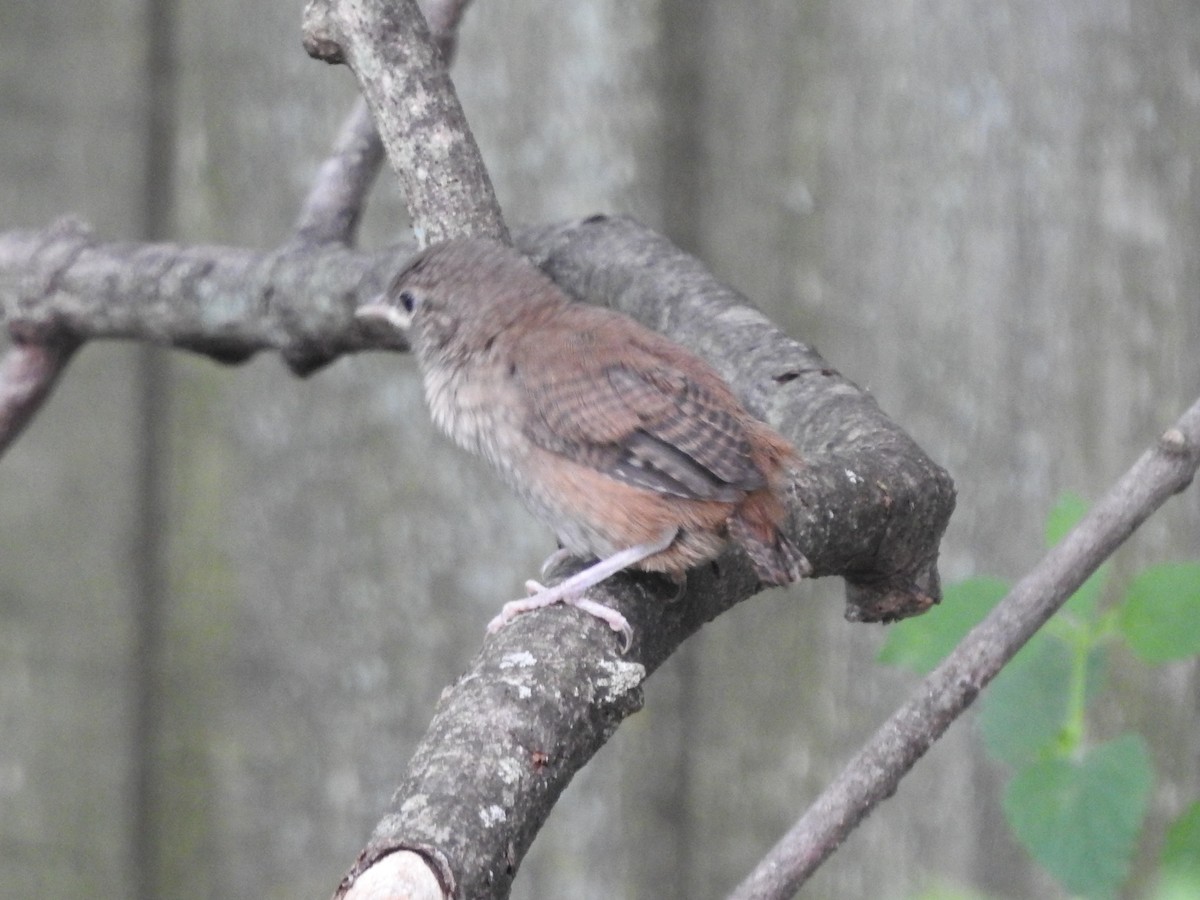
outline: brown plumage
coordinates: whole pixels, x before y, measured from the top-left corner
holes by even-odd
[[[461,446],[486,458],[536,515],[552,527],[567,552],[600,561],[552,589],[529,581],[530,599],[510,602],[491,625],[492,631],[521,611],[561,601],[580,605],[629,637],[629,626],[617,612],[583,598],[586,589],[625,567],[665,573],[680,581],[689,568],[719,555],[730,541],[744,548],[764,584],[787,584],[810,573],[807,561],[782,530],[787,466],[799,463],[793,446],[773,430],[749,415],[713,368],[688,351],[620,313],[571,301],[554,283],[515,250],[490,240],[449,241],[424,251],[396,276],[385,298],[361,308],[359,314],[411,328],[410,336],[423,373],[427,400],[436,423]]]

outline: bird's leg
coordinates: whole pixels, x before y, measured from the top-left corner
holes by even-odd
[[[617,610],[586,598],[584,592],[615,574],[666,549],[675,538],[677,531],[672,529],[656,542],[640,544],[621,550],[597,562],[553,586],[546,587],[533,580],[525,582],[531,597],[506,603],[498,615],[488,624],[488,631],[493,634],[518,615],[557,603],[572,605],[602,620],[623,637],[622,649],[628,649],[632,640],[632,629],[625,618]],[[551,564],[557,553],[546,564]]]
[[[580,597],[588,589],[600,583],[618,572],[666,549],[676,537],[676,530],[671,530],[656,542],[636,545],[619,551],[597,562],[553,586],[548,588],[533,580],[527,581],[525,586],[531,597],[514,603],[523,603],[538,600],[538,607],[560,602],[572,602],[573,598]],[[543,567],[543,576],[547,568],[557,563],[559,554],[571,555],[566,551],[560,551],[551,557]]]

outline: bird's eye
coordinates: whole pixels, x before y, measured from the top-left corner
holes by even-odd
[[[416,296],[410,291],[404,290],[399,295],[399,299],[401,304],[406,312],[412,313],[416,305]]]

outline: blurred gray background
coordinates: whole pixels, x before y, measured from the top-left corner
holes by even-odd
[[[1019,576],[1041,555],[1043,518],[1063,490],[1094,499],[1195,396],[1200,386],[1200,7],[1184,0],[976,0],[797,2],[480,0],[467,12],[455,77],[511,224],[626,211],[665,231],[865,388],[958,480],[959,507],[944,544],[943,577]],[[0,897],[326,897],[369,833],[445,685],[465,667],[498,603],[514,597],[553,543],[488,472],[433,433],[410,358],[382,354],[346,359],[301,382],[272,357],[231,369],[176,353],[112,344],[85,347],[45,411],[0,465]],[[351,74],[307,59],[300,46],[301,2],[214,0],[0,1],[0,228],[37,227],[76,212],[108,239],[151,237],[271,248],[281,240],[355,93]],[[721,898],[911,688],[915,679],[873,662],[884,629],[844,623],[839,581],[765,593],[706,628],[648,684],[647,703],[571,787],[517,878],[517,898]],[[997,800],[1006,772],[986,760],[968,715],[822,870],[803,897],[904,898],[946,883],[1011,898],[1060,896],[1008,837]],[[1183,664],[1150,671],[1123,657],[1109,676],[1117,697],[1094,722],[1097,738],[1134,726],[1149,736],[1160,781],[1133,891],[1141,892],[1164,823],[1200,792],[1197,668]],[[1151,561],[1200,557],[1200,495],[1194,487],[1153,520],[1115,560],[1115,581]],[[386,172],[372,200],[363,244],[377,247],[402,233],[403,207]]]

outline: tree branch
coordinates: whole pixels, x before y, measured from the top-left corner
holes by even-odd
[[[297,221],[295,243],[301,247],[329,243],[353,244],[365,205],[366,196],[376,177],[384,157],[383,145],[366,101],[360,97],[343,125],[330,156],[319,169]],[[429,26],[431,37],[447,67],[456,55],[458,27],[469,0],[425,0],[421,7]]]
[[[30,343],[16,340],[0,362],[0,456],[7,449],[42,406],[78,346],[78,342],[66,337]]]
[[[367,193],[374,182],[384,157],[383,148],[366,102],[360,98],[355,104],[340,131],[333,150],[318,171],[312,187],[301,208],[295,228],[295,243],[303,248],[315,245],[337,243],[349,246],[353,245],[364,208]]]
[[[846,576],[851,619],[891,618],[922,610],[937,597],[937,545],[953,506],[952,482],[873,403],[810,349],[777,333],[763,317],[669,242],[629,219],[594,218],[520,233],[517,242],[574,295],[623,308],[716,363],[749,406],[792,436],[806,458],[791,487],[789,531],[821,574]],[[745,558],[730,555],[692,575],[685,600],[667,604],[672,588],[648,577],[617,576],[604,585],[601,600],[617,607],[635,626],[635,644],[626,658],[617,657],[610,631],[575,611],[556,609],[523,616],[486,644],[466,676],[448,690],[396,796],[396,808],[382,821],[342,889],[348,891],[371,863],[399,849],[416,851],[459,886],[461,896],[504,896],[525,851],[565,785],[641,701],[641,683],[689,634],[759,588]],[[0,237],[0,310],[25,331],[81,337],[131,337],[168,343],[232,362],[263,348],[277,349],[298,368],[355,350],[404,344],[401,335],[371,333],[352,317],[359,298],[377,292],[405,251],[398,249],[368,255],[334,245],[299,254],[157,244],[101,244],[75,230],[66,235],[14,233]],[[44,259],[71,259],[54,267],[53,289],[45,289]]]
[[[43,406],[81,342],[70,330],[54,327],[26,328],[9,316],[0,314],[0,319],[7,320],[12,344],[0,365],[0,457],[8,449]],[[86,227],[76,219],[64,218],[41,233],[43,238],[31,245],[10,246],[0,238],[0,296],[7,295],[10,286],[14,296],[24,292],[46,295],[56,292],[63,272],[71,267],[86,238]],[[10,266],[22,272],[6,284],[3,274]],[[0,313],[4,305],[0,299]]]
[[[1200,404],[1198,400],[1122,477],[1059,544],[1055,546],[1005,598],[913,692],[910,699],[888,719],[800,819],[737,888],[730,900],[781,900],[792,897],[814,871],[877,804],[894,793],[899,781],[1015,654],[1109,556],[1168,498],[1188,487],[1200,465]]]
[[[268,260],[247,251],[130,244],[97,248],[87,227],[68,218],[42,233],[14,232],[0,237],[0,308],[14,342],[0,366],[0,456],[42,407],[80,343],[93,338],[133,338],[195,350],[225,362],[242,361],[262,349],[276,349],[297,375],[308,375],[343,352],[358,349],[365,336],[348,316],[369,290],[372,297],[388,279],[387,259],[372,260],[369,275],[348,294],[315,293],[287,310],[273,303],[278,280],[288,283],[288,273],[304,278],[309,251],[353,243],[368,194],[382,162],[383,146],[367,106],[361,99],[350,113],[300,210],[293,237]],[[438,80],[436,59],[425,59],[412,88],[430,86],[440,92],[438,106],[462,127],[443,155],[432,160],[448,179],[469,185],[482,202],[479,224],[500,222],[499,209],[448,77]],[[425,0],[436,53],[449,63],[456,51],[458,26],[469,0]],[[175,295],[195,314],[190,318],[162,314],[163,282],[174,276],[182,292]],[[406,6],[398,30],[414,48],[426,40],[422,17]],[[68,267],[83,285],[108,270],[107,289],[75,291],[60,278]],[[428,215],[456,222],[462,207],[435,205]],[[326,4],[312,3],[307,14],[315,21],[333,21]],[[332,319],[334,332],[352,331],[348,340],[329,342],[326,337]],[[412,137],[434,130],[429,123],[408,123]],[[246,294],[236,282],[251,274],[259,275]],[[335,251],[320,260],[323,272],[338,259]],[[368,61],[379,47],[364,39]],[[333,52],[332,46],[314,38],[316,45]],[[368,36],[382,34],[382,29],[368,29]],[[393,334],[390,345],[404,348]],[[376,335],[372,347],[388,336]]]
[[[354,319],[353,312],[360,300],[378,293],[395,269],[398,250],[360,254],[334,243],[298,252],[290,245],[274,253],[226,247],[126,242],[101,243],[79,226],[38,232],[16,231],[0,235],[0,314],[12,332],[28,342],[47,341],[65,335],[78,342],[103,339],[131,339],[194,351],[228,363],[244,361],[260,350],[277,350],[297,374],[307,374],[345,352],[379,347],[406,348],[401,336],[373,333]]]
[[[423,245],[458,236],[488,236],[507,241],[508,236],[488,173],[471,134],[439,50],[431,38],[429,28],[415,0],[310,0],[304,14],[304,46],[311,56],[332,63],[346,63],[352,69],[374,117],[389,158],[400,181],[419,242]]]
[[[566,289],[582,299],[619,308],[710,359],[752,409],[787,434],[807,458],[793,485],[790,527],[819,575],[843,575],[848,581],[849,618],[883,622],[923,611],[940,596],[936,566],[938,544],[955,502],[952,481],[874,403],[810,348],[781,334],[742,297],[665,239],[629,218],[594,217],[520,232],[517,243]],[[276,350],[298,374],[307,374],[344,353],[373,349],[408,349],[404,336],[389,328],[375,328],[352,315],[360,302],[377,294],[412,248],[357,253],[338,244],[269,253],[226,247],[97,242],[79,226],[0,235],[0,314],[14,331],[32,340],[136,339],[205,354],[221,362],[241,362],[260,350]]]
[[[298,375],[309,374],[344,352],[359,348],[365,336],[349,316],[366,291],[376,294],[389,276],[375,274],[339,296],[289,280],[289,274],[304,279],[310,249],[323,248],[319,268],[337,264],[336,245],[351,245],[382,158],[381,140],[366,106],[359,103],[351,113],[301,208],[293,238],[268,260],[249,251],[132,244],[97,247],[85,226],[68,219],[43,233],[13,232],[0,238],[0,308],[14,341],[0,368],[0,455],[7,449],[43,405],[80,342],[95,338],[133,338],[195,350],[225,362],[242,361],[261,349],[276,349]],[[363,11],[354,2],[333,4],[313,1],[306,12],[306,45],[319,57],[340,62],[345,44],[365,72],[408,56],[414,65],[394,68],[411,92],[408,116],[396,113],[399,94],[391,101],[366,91],[386,113],[394,160],[398,160],[417,231],[432,240],[455,233],[442,229],[458,222],[469,232],[507,236],[490,183],[441,59],[449,61],[455,53],[458,25],[469,0],[426,0],[433,36],[417,6],[407,1],[385,29],[374,25],[385,20],[380,2]],[[60,269],[69,266],[83,285],[108,270],[107,289],[74,291],[78,284],[59,284]],[[157,302],[170,295],[184,300],[193,317],[176,317]],[[281,279],[302,303],[281,309],[273,300]],[[347,341],[325,339],[332,332],[351,332]],[[251,276],[250,292],[239,289],[238,279]],[[428,109],[415,102],[417,95],[434,98]],[[180,292],[163,283],[174,277]],[[375,335],[374,346],[388,337]]]

